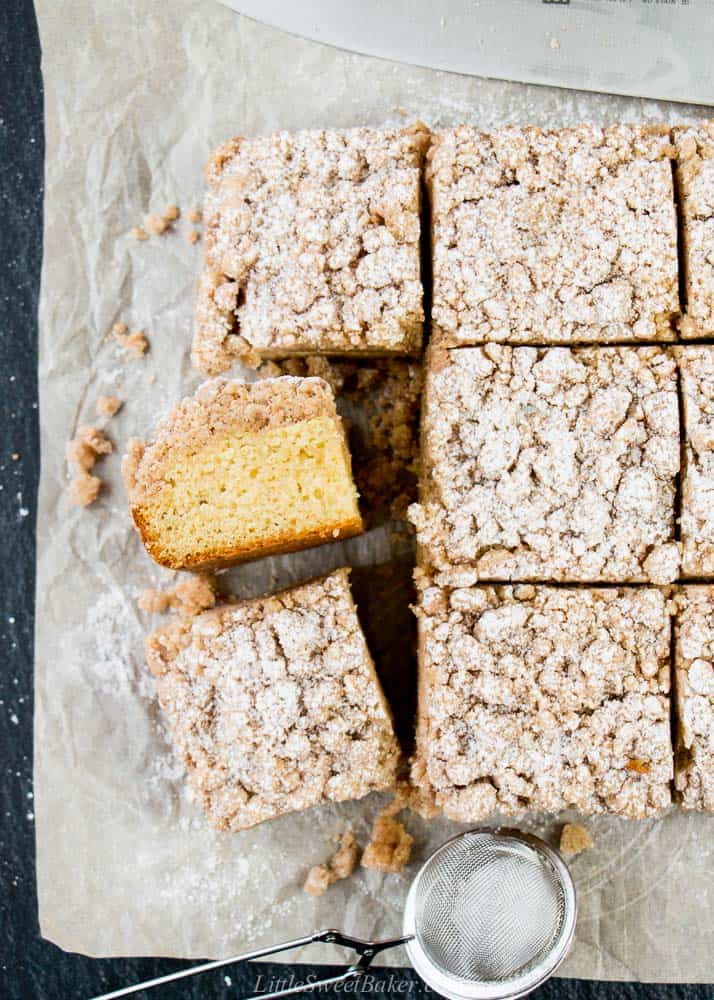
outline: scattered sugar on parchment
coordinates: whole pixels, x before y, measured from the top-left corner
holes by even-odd
[[[94,680],[104,693],[120,696],[129,688],[134,689],[141,697],[154,700],[154,688],[143,658],[143,629],[131,601],[118,587],[112,586],[102,592],[88,611],[85,622],[77,630],[77,639],[83,654],[81,658],[91,671]]]

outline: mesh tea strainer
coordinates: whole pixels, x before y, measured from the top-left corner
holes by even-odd
[[[576,898],[572,878],[560,855],[539,838],[513,830],[483,828],[461,833],[440,846],[424,863],[411,885],[405,908],[402,937],[387,940],[363,941],[330,929],[253,952],[208,963],[97,997],[93,1000],[112,1000],[193,975],[239,962],[258,959],[304,945],[320,942],[342,945],[355,951],[355,960],[343,974],[260,995],[261,1000],[301,992],[358,978],[370,965],[377,953],[404,944],[414,969],[429,987],[450,1000],[509,1000],[526,995],[551,976],[566,955],[575,930]]]

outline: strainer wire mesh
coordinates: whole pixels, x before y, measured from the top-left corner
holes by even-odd
[[[504,983],[525,976],[546,959],[560,938],[566,913],[566,895],[561,875],[548,857],[526,842],[476,831],[454,839],[432,858],[420,875],[414,911],[416,937],[427,959],[448,977],[472,983]]]

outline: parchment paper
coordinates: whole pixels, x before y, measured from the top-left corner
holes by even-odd
[[[702,118],[696,109],[461,77],[350,54],[297,39],[241,18],[210,0],[41,0],[37,3],[43,48],[47,142],[45,242],[40,324],[42,460],[38,537],[35,787],[39,908],[42,933],[61,947],[94,955],[218,956],[334,924],[353,934],[397,934],[406,889],[420,857],[457,829],[453,823],[406,820],[416,838],[415,863],[400,878],[363,871],[315,901],[300,890],[308,868],[331,854],[335,833],[350,824],[363,844],[380,799],[309,811],[237,835],[213,834],[186,793],[181,770],[172,755],[142,659],[142,637],[150,623],[137,611],[136,598],[145,586],[166,581],[144,553],[129,523],[119,476],[119,458],[129,435],[147,433],[162,410],[199,381],[188,367],[193,283],[202,252],[184,241],[185,224],[163,239],[137,244],[126,233],[147,214],[175,201],[185,209],[200,199],[201,169],[210,148],[228,136],[284,128],[398,123],[421,116],[428,124],[528,122],[554,126],[590,119],[601,122]],[[597,846],[572,864],[582,907],[575,946],[561,973],[572,976],[670,981],[714,981],[714,819],[673,812],[659,821],[636,823],[604,818],[587,822]],[[101,464],[108,490],[94,507],[77,511],[67,501],[64,448],[78,424],[93,421],[96,396],[114,391],[128,401],[108,428],[118,450]],[[386,525],[363,538],[294,557],[270,560],[232,573],[231,582],[239,595],[258,593],[346,562],[362,567],[390,559],[391,533]],[[148,332],[152,348],[146,361],[125,362],[105,334],[119,318]],[[553,837],[559,820],[529,827]],[[314,950],[286,960],[336,957]],[[400,952],[384,955],[387,964],[405,963]]]

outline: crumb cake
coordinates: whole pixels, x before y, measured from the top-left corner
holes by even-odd
[[[675,538],[675,484],[680,462],[679,426],[675,360],[659,347],[536,348],[489,345],[429,352],[422,429],[422,478],[419,504],[410,507],[410,518],[416,526],[422,564],[470,573],[471,580],[536,580],[567,582],[672,582],[679,574],[679,549]]]
[[[391,716],[356,616],[345,569],[326,577],[266,598],[223,605],[190,619],[177,620],[148,636],[146,647],[148,665],[155,676],[159,700],[169,722],[175,746],[185,763],[190,783],[213,828],[237,831],[275,817],[322,803],[361,798],[371,791],[393,788],[400,754],[393,730]]]
[[[148,552],[159,564],[175,569],[214,568],[281,552],[287,552],[360,533],[362,525],[345,436],[330,387],[321,379],[284,376],[251,384],[217,378],[203,385],[194,396],[181,401],[158,425],[151,442],[131,441],[123,467],[132,516]]]
[[[676,179],[681,219],[684,281],[686,309],[680,328],[684,339],[714,335],[714,120],[696,126],[676,127],[674,133],[677,155]]]
[[[689,346],[676,349],[679,366],[684,430],[684,442],[681,499],[682,572],[687,577],[714,576],[714,346]]]
[[[449,818],[462,822],[479,821],[494,813],[555,812],[571,807],[583,814],[614,813],[634,819],[652,815],[669,806],[673,763],[668,692],[670,628],[664,597],[657,588],[563,588],[526,584],[447,589],[422,576],[418,610],[420,664],[417,748],[412,780]]]
[[[421,125],[406,129],[381,131],[365,128],[329,131],[280,132],[268,137],[231,139],[215,152],[206,169],[208,189],[205,206],[205,270],[199,284],[192,362],[209,375],[226,371],[237,358],[254,364],[257,358],[283,357],[292,354],[415,354],[420,350],[424,314],[420,273],[420,169],[430,133]]]
[[[587,124],[549,132],[534,128],[506,127],[485,133],[467,125],[452,128],[433,136],[427,171],[432,213],[433,327],[439,340],[449,345],[495,342],[550,344],[674,339],[674,321],[679,314],[676,218],[670,158],[673,154],[668,127],[618,125],[604,129]]]
[[[677,595],[678,614],[676,620],[675,673],[675,691],[677,742],[675,758],[675,786],[680,803],[684,808],[714,811],[714,586],[684,586]]]

